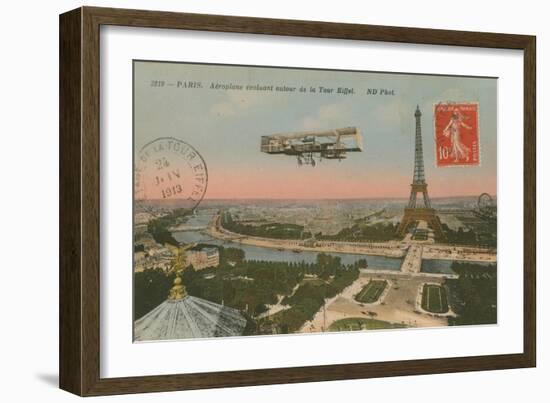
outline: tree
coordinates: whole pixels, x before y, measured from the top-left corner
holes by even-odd
[[[134,320],[136,320],[148,313],[162,303],[167,297],[174,279],[173,275],[167,276],[162,269],[150,269],[142,272],[134,273]]]
[[[245,259],[245,253],[242,249],[230,247],[231,248],[224,248],[222,252],[222,260],[226,262],[231,262],[235,264],[242,264]]]

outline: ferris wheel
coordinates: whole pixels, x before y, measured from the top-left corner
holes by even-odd
[[[477,206],[477,211],[478,215],[486,219],[492,219],[496,218],[496,205],[492,197],[487,193],[483,193],[478,197]]]

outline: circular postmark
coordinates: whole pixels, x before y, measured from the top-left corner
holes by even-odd
[[[135,164],[135,175],[134,180],[135,198],[136,202],[155,201],[172,201],[177,202],[178,207],[183,208],[194,209],[202,200],[206,192],[208,181],[207,165],[198,151],[186,142],[175,138],[164,137],[155,139],[144,146],[139,152]]]

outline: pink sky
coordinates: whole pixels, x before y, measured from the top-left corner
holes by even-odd
[[[244,171],[237,174],[233,169],[231,172],[216,172],[216,175],[209,175],[208,189],[204,198],[209,199],[341,199],[364,198],[391,198],[408,197],[410,190],[411,175],[391,175],[391,179],[375,173],[352,177],[342,177],[326,171],[321,174],[315,174],[306,171],[305,177],[297,177],[284,173]],[[468,183],[455,183],[449,182],[448,178],[442,175],[428,182],[428,189],[431,197],[440,197],[478,195],[484,192],[496,194],[496,178],[480,178],[470,177]],[[305,167],[299,169],[312,170],[316,168]]]

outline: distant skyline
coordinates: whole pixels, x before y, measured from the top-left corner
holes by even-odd
[[[192,145],[202,156],[208,166],[208,187],[204,200],[253,199],[314,200],[408,198],[413,172],[415,119],[414,111],[418,103],[422,112],[422,124],[424,159],[429,195],[433,198],[476,196],[485,192],[496,196],[497,184],[496,79],[297,69],[142,62],[135,62],[135,126],[134,131],[136,156],[143,145],[159,137],[176,137]],[[433,106],[436,102],[479,102],[480,116],[481,165],[476,167],[435,168]],[[260,139],[262,135],[307,130],[327,130],[349,126],[358,127],[363,134],[364,152],[349,153],[346,160],[323,160],[315,167],[298,165],[295,157],[260,153]],[[210,84],[283,85],[301,87],[342,87],[355,89],[353,95],[225,90],[210,89]],[[201,82],[202,88],[155,87],[151,85],[153,80],[177,83]],[[394,90],[394,96],[367,95],[368,88]]]
[[[316,202],[335,202],[372,201],[395,200],[408,200],[409,196],[403,197],[380,197],[358,198],[277,198],[205,198],[200,202],[237,202],[241,201],[268,202]],[[456,196],[430,197],[431,201],[434,201],[450,199],[468,199],[477,198],[482,194]],[[140,199],[140,201],[149,202],[164,202],[168,203],[181,201],[186,199],[179,199],[175,198],[173,199]],[[496,194],[489,194],[490,196],[496,198]]]

